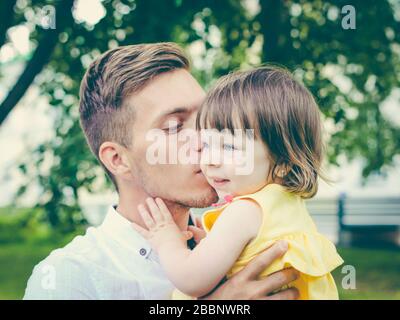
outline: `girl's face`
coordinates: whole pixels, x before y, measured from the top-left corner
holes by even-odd
[[[205,130],[206,134],[202,131],[201,135],[202,139],[201,161],[200,166],[202,171],[210,185],[216,190],[220,198],[228,194],[237,196],[256,192],[267,184],[269,168],[270,164],[268,159],[266,146],[258,139],[250,138],[245,135],[232,134],[227,130],[223,131],[211,130]]]

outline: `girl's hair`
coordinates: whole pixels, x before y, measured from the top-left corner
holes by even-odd
[[[197,129],[215,128],[219,130],[228,129],[233,133],[235,129],[254,129],[255,138],[263,141],[267,148],[271,164],[270,175],[275,182],[278,168],[286,168],[286,173],[281,183],[289,191],[299,195],[304,198],[312,198],[318,190],[317,178],[321,173],[321,166],[323,150],[322,135],[322,129],[319,109],[311,93],[286,70],[278,67],[265,66],[247,71],[234,72],[221,78],[209,92],[198,114],[196,121]]]

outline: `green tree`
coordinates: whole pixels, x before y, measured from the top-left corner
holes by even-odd
[[[69,9],[63,8],[60,28],[55,32],[54,45],[49,47],[48,58],[39,61],[43,68],[36,68],[36,74],[41,72],[42,76],[36,82],[49,100],[57,115],[54,123],[55,138],[40,145],[19,167],[26,177],[26,184],[21,187],[19,194],[23,194],[30,184],[38,182],[44,191],[37,205],[46,208],[48,221],[54,226],[61,225],[72,227],[83,220],[79,212],[78,197],[81,188],[91,191],[98,191],[109,186],[95,159],[90,153],[80,128],[78,118],[78,95],[79,83],[88,64],[103,51],[118,45],[162,41],[174,41],[187,48],[197,43],[205,48],[202,57],[207,63],[195,67],[193,71],[200,83],[207,86],[216,78],[232,70],[268,62],[278,63],[286,66],[310,88],[317,98],[324,116],[335,126],[329,144],[329,160],[335,164],[339,155],[345,155],[348,159],[361,158],[365,160],[364,177],[376,172],[384,172],[393,162],[400,149],[399,128],[382,114],[380,105],[400,83],[399,1],[324,1],[320,0],[306,1],[299,0],[281,1],[272,0],[246,1],[222,0],[217,1],[205,0],[190,1],[186,0],[106,0],[102,3],[107,13],[96,25],[92,26],[72,20]],[[37,1],[31,0],[14,7],[14,25],[24,22],[23,11],[48,4],[61,5],[58,1]],[[356,30],[344,30],[341,26],[341,8],[349,3],[356,8]],[[32,41],[36,41],[38,51],[49,30],[41,30],[38,26],[31,36]],[[19,98],[4,108],[4,101],[0,107],[0,115],[7,116],[22,95],[20,89]],[[332,71],[348,81],[350,85],[345,91],[332,77]],[[50,160],[50,169],[45,173],[37,170]],[[8,22],[0,31],[6,30],[13,24]],[[34,58],[34,53],[26,68]]]

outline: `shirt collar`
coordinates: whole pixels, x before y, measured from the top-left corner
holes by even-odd
[[[117,211],[114,206],[110,206],[104,220],[99,228],[106,232],[110,237],[125,247],[135,250],[139,255],[146,259],[152,257],[158,261],[158,257],[157,256],[146,239],[141,236],[131,225],[131,222]],[[195,220],[195,216],[192,210],[188,211],[194,223]]]
[[[117,211],[114,206],[110,206],[103,222],[100,227],[104,231],[113,239],[117,241],[121,246],[127,247],[136,251],[142,257],[147,259],[151,253],[152,249],[148,241],[144,238],[131,226],[131,222]]]

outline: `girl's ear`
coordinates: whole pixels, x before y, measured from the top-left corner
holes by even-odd
[[[116,177],[126,178],[127,176],[131,174],[131,170],[128,159],[126,155],[124,147],[123,147],[117,143],[107,141],[100,146],[98,155],[100,160],[110,173]]]
[[[276,165],[275,171],[275,175],[280,178],[282,178],[286,176],[290,171],[291,170],[291,166],[287,164],[282,164],[277,166]]]

